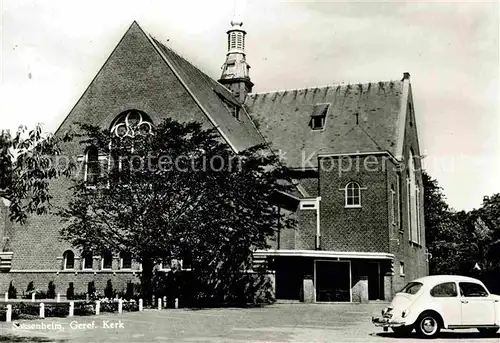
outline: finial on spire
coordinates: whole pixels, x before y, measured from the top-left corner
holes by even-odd
[[[234,9],[233,18],[231,21],[231,26],[240,26],[240,28],[243,24],[242,16],[244,11],[244,0],[234,0]]]

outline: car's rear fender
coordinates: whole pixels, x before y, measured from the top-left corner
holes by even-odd
[[[442,311],[440,304],[436,302],[427,302],[429,303],[422,302],[422,304],[418,301],[417,301],[408,308],[410,311],[408,315],[404,319],[406,325],[413,325],[423,313],[427,312],[431,312],[436,314],[440,318],[442,327],[448,325],[444,321],[441,315]]]

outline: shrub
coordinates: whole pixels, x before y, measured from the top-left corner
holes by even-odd
[[[100,308],[101,312],[113,312],[117,311],[118,307],[118,301],[115,299],[106,299],[101,301]]]
[[[134,311],[138,311],[139,309],[138,301],[137,303],[133,298],[132,300],[128,301],[123,301],[123,303],[122,307],[123,311],[130,311],[130,312]]]
[[[124,298],[128,300],[132,299],[134,295],[134,285],[131,281],[127,282],[127,286],[125,296]]]
[[[70,282],[66,294],[68,300],[73,300],[74,296],[74,287],[73,282]]]
[[[48,285],[47,295],[46,295],[48,299],[54,299],[56,296],[55,290],[56,288],[53,281],[50,281]]]
[[[35,290],[33,281],[30,281],[28,284],[26,291],[26,294],[31,295]]]
[[[69,304],[67,303],[49,303],[45,304],[45,317],[64,317],[68,316],[69,312]]]
[[[88,287],[87,292],[89,296],[89,299],[94,300],[96,299],[97,295],[96,289],[95,287],[95,283],[94,281],[90,281],[88,284]]]
[[[74,307],[74,314],[83,316],[88,315],[94,315],[95,313],[95,307],[94,302],[88,301],[83,301],[81,302],[75,302]]]
[[[107,284],[104,290],[104,294],[106,298],[111,299],[112,299],[115,294],[115,290],[114,292],[111,279],[108,279]]]
[[[17,319],[15,318],[23,319],[27,319],[38,318],[39,316],[39,304],[35,303],[30,303],[20,302],[22,303],[18,303],[12,304],[12,310],[13,312],[12,319]]]
[[[9,299],[16,299],[17,297],[17,291],[13,284],[13,281],[11,281],[9,285],[8,291],[8,295]]]

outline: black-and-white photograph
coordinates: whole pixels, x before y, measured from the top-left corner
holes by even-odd
[[[438,342],[500,342],[500,114],[499,110],[500,48],[500,7],[497,1],[197,0],[0,0],[0,342],[94,342],[369,343],[418,342],[431,338]]]

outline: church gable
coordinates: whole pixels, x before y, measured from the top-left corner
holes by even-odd
[[[182,85],[169,67],[163,60],[140,27],[135,21],[122,38],[82,96],[61,125],[57,132],[63,132],[75,123],[87,123],[109,128],[112,122],[119,114],[132,109],[141,111],[147,114],[155,124],[168,117],[180,121],[197,121],[207,128],[213,126],[190,95]]]

